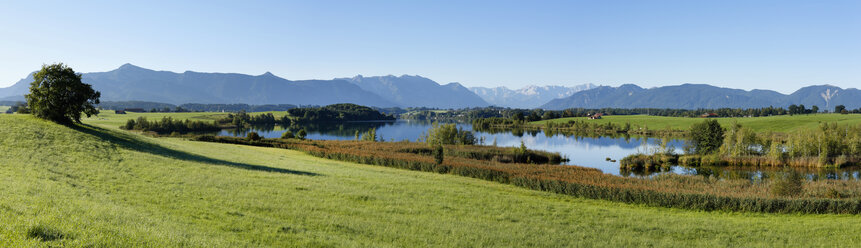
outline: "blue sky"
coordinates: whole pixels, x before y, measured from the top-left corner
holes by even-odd
[[[65,62],[80,72],[107,71],[128,63],[159,70],[261,74],[267,71],[288,79],[327,79],[358,75],[418,74],[442,83],[459,82],[467,86],[504,86],[515,88],[530,84],[572,85],[586,83],[609,85],[632,83],[647,87],[692,83],[703,83],[742,89],[771,89],[786,93],[810,84],[829,84],[845,87],[861,87],[861,1],[143,1],[134,3],[123,1],[4,1],[0,10],[0,88],[10,85],[45,63]]]

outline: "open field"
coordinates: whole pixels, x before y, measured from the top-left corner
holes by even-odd
[[[158,120],[164,117],[170,117],[174,119],[184,120],[213,121],[227,116],[229,113],[213,112],[192,112],[170,113],[138,113],[130,112],[126,114],[116,114],[111,110],[103,110],[98,116],[94,116],[87,118],[85,117],[82,119],[88,123],[92,123],[114,127],[118,127],[125,124],[130,119],[135,119],[139,117],[145,117],[150,120]],[[271,113],[277,117],[287,115],[287,111],[270,111],[268,112],[255,112],[252,114],[257,115],[267,113]]]
[[[250,246],[559,246],[591,244],[601,246],[756,246],[795,245],[850,246],[861,241],[853,230],[861,227],[861,217],[850,215],[795,215],[703,212],[647,207],[576,198],[522,189],[517,187],[456,176],[417,172],[319,159],[290,150],[195,142],[169,138],[150,138],[110,129],[92,127],[71,129],[22,115],[0,117],[0,165],[0,184],[4,190],[0,204],[0,246],[184,246],[205,247]],[[28,236],[57,239],[43,242]]]
[[[758,132],[766,131],[781,132],[788,132],[803,129],[817,129],[821,122],[856,125],[861,124],[861,115],[855,114],[844,115],[842,114],[812,114],[808,115],[795,115],[791,116],[787,115],[779,116],[741,118],[714,118],[725,127],[729,126],[734,119],[743,126]],[[647,127],[654,130],[664,129],[668,128],[680,130],[688,130],[693,123],[703,122],[703,118],[670,117],[639,115],[616,115],[614,116],[605,116],[601,119],[595,120],[590,120],[586,117],[574,117],[532,122],[530,124],[543,124],[548,121],[558,123],[565,123],[571,120],[586,121],[601,123],[612,123],[622,125],[629,123],[634,126]]]
[[[139,113],[129,112],[126,114],[116,114],[111,110],[102,110],[98,116],[94,116],[87,118],[85,117],[81,120],[90,123],[97,123],[101,125],[105,125],[118,127],[125,124],[130,119],[135,119],[139,117],[145,117],[151,120],[158,120],[164,117],[170,117],[176,119],[185,119],[203,121],[212,121],[227,116],[227,113],[213,112],[194,112],[172,113]]]
[[[2,114],[6,112],[10,107],[11,106],[0,106],[0,114]]]

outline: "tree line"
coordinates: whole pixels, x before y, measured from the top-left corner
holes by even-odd
[[[238,128],[247,127],[253,125],[275,125],[290,126],[292,122],[289,116],[274,117],[276,116],[271,113],[264,113],[256,115],[250,115],[243,110],[240,110],[237,114],[229,113],[226,117],[216,120],[217,124],[224,127],[229,126]]]
[[[127,130],[135,130],[147,132],[154,132],[160,134],[167,134],[178,133],[183,134],[193,132],[216,132],[222,130],[216,122],[211,122],[184,120],[179,120],[168,117],[164,117],[160,120],[149,121],[146,117],[139,117],[136,119],[130,119],[120,128]]]

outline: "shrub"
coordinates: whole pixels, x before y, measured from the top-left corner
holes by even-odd
[[[835,189],[832,188],[827,190],[824,196],[828,198],[837,199],[843,198],[845,196]]]
[[[290,131],[286,131],[282,134],[281,138],[284,139],[290,139],[295,138],[294,134]]]
[[[773,179],[770,191],[773,195],[777,196],[790,197],[799,195],[803,189],[803,179],[801,175],[793,170],[788,170],[783,173],[777,177]]]
[[[444,149],[442,145],[437,145],[435,149],[434,150],[434,158],[437,165],[441,165],[443,163],[444,157]]]
[[[303,140],[305,139],[307,135],[307,131],[304,129],[303,129],[299,131],[296,136],[297,138]]]
[[[464,130],[461,128],[457,128],[455,124],[442,124],[434,123],[432,128],[428,132],[426,142],[430,145],[450,145],[454,144],[463,145],[472,145],[476,144],[476,139],[474,135],[471,131]]]
[[[120,127],[122,128],[120,129],[130,130],[134,130],[136,125],[136,121],[133,119],[129,119],[125,125]]]
[[[257,132],[249,132],[247,135],[247,139],[253,141],[257,141],[261,139],[261,138]]]
[[[9,108],[6,112],[8,114],[16,113],[21,114],[28,114],[30,113],[29,108],[27,104],[22,102],[19,102]]]
[[[684,155],[680,157],[679,156],[678,162],[680,165],[688,167],[697,167],[701,165],[701,161],[700,156],[696,155]]]
[[[372,128],[362,134],[361,136],[361,140],[365,141],[369,141],[376,142],[377,140],[376,129],[374,128]]]

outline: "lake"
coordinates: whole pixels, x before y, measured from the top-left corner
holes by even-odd
[[[638,153],[647,153],[660,147],[661,139],[636,137],[612,137],[604,136],[592,137],[558,134],[547,135],[542,131],[475,132],[475,136],[487,146],[495,142],[498,146],[519,147],[522,142],[530,149],[558,152],[571,160],[565,164],[601,169],[605,173],[623,176],[650,176],[662,173],[690,174],[723,178],[745,178],[753,180],[764,180],[781,171],[767,168],[755,168],[711,167],[689,168],[674,165],[669,171],[652,173],[621,171],[618,161],[628,155]],[[417,140],[431,128],[431,123],[424,121],[397,120],[399,121],[367,122],[354,122],[339,124],[317,125],[308,125],[304,127],[308,133],[307,138],[315,140],[354,140],[357,132],[362,133],[375,127],[377,135],[385,141]],[[810,180],[827,179],[856,179],[860,177],[858,168],[821,170],[800,169]],[[232,129],[220,131],[219,135],[244,137],[249,131],[254,131],[266,138],[279,138],[286,130],[279,126],[260,126],[241,130]],[[681,153],[685,142],[681,140],[669,140],[667,143],[669,148]],[[466,130],[473,130],[469,123],[457,123],[457,126]],[[607,161],[608,158],[617,162]]]

